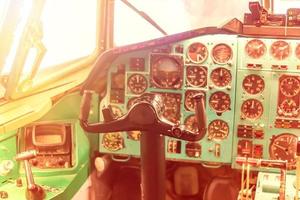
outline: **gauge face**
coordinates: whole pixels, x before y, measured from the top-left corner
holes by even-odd
[[[297,140],[297,136],[288,133],[284,133],[279,135],[271,137],[271,142],[269,148],[270,155],[271,159],[280,160],[284,160],[288,162],[288,164],[290,167],[295,164],[296,160],[295,161],[296,157]]]
[[[192,115],[188,116],[185,120],[184,124],[187,130],[191,131],[192,132],[198,132],[198,127],[195,115]]]
[[[252,58],[257,59],[261,57],[265,54],[266,50],[266,46],[261,40],[257,39],[252,39],[254,40],[250,40],[247,44],[246,43],[245,50],[248,56]]]
[[[187,83],[192,86],[197,87],[205,87],[207,84],[207,68],[202,66],[188,66],[186,70]]]
[[[147,81],[146,77],[140,74],[132,74],[128,79],[127,84],[130,91],[134,94],[140,94],[144,92],[147,88]]]
[[[217,69],[212,70],[211,75],[211,79],[214,84],[219,87],[223,87],[227,86],[231,83],[232,77],[230,71],[228,69],[221,67],[219,68],[215,68]]]
[[[285,78],[280,81],[280,90],[283,95],[287,97],[292,97],[298,94],[300,89],[300,82],[298,78],[293,76],[286,76]]]
[[[205,96],[204,92],[199,91],[187,90],[185,93],[185,100],[184,104],[186,109],[190,111],[195,111],[195,101],[192,99],[196,94],[203,93]]]
[[[114,132],[110,133],[104,133],[102,143],[104,147],[105,148],[110,151],[117,151],[123,148],[124,148],[124,140],[122,136],[121,132]]]
[[[300,59],[300,45],[299,43],[296,47],[295,52],[296,57],[299,59]]]
[[[204,44],[197,42],[192,44],[188,47],[188,51],[187,53],[188,57],[192,62],[196,63],[200,63],[204,62],[207,58],[208,56],[208,52],[207,48]]]
[[[182,63],[182,59],[179,59],[179,57],[163,56],[152,56],[151,61],[152,65],[151,72],[151,82],[152,82],[154,86],[161,88],[168,89],[177,89],[181,87],[182,85],[183,68]]]
[[[220,64],[224,64],[228,62],[232,57],[232,49],[226,44],[222,43],[215,46],[214,47],[212,51],[212,57],[215,62]]]
[[[227,137],[229,133],[229,127],[227,123],[225,121],[221,120],[213,120],[208,126],[208,139],[212,139],[221,140],[227,138]]]
[[[297,117],[299,113],[299,107],[297,103],[292,99],[284,99],[280,104],[278,108],[278,113],[280,116],[289,117]]]
[[[181,98],[181,94],[169,93],[158,93],[162,96],[164,105],[164,111],[163,116],[168,120],[174,123],[176,123],[179,121],[180,117],[180,108]]]
[[[260,117],[263,113],[263,106],[261,102],[255,99],[249,99],[245,101],[244,101],[241,107],[242,117],[243,118],[252,119],[256,119]]]
[[[248,93],[253,95],[261,93],[264,89],[265,85],[263,78],[261,76],[253,74],[250,74],[245,77],[242,84],[244,90]]]
[[[218,113],[221,113],[226,111],[230,109],[230,104],[231,102],[229,94],[224,93],[224,92],[219,91],[212,94],[209,100],[209,103],[210,107]]]
[[[279,60],[283,60],[287,58],[290,54],[290,47],[288,43],[284,41],[278,41],[274,42],[271,46],[271,50],[270,48],[271,54],[274,58],[275,58]]]

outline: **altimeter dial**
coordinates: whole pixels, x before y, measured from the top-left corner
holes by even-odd
[[[142,94],[147,88],[147,81],[146,77],[140,74],[132,74],[128,79],[127,84],[130,91],[134,94]]]
[[[278,60],[283,60],[287,58],[290,54],[290,45],[285,41],[280,40],[278,41],[277,41],[273,43],[272,43],[270,51],[272,56]]]
[[[263,106],[261,102],[259,100],[255,99],[249,99],[245,101],[244,101],[241,107],[242,116],[241,116],[242,118],[253,119],[258,119],[263,113]]]
[[[229,132],[229,127],[227,123],[225,121],[221,120],[213,120],[208,126],[208,139],[213,139],[220,140],[224,139],[228,136]]]
[[[297,140],[297,136],[289,133],[284,133],[279,135],[271,137],[271,142],[269,148],[270,155],[271,159],[278,160],[283,160],[288,162],[288,167],[289,169],[293,168],[294,165],[296,161],[296,156]]]
[[[261,57],[265,54],[266,50],[266,46],[261,40],[257,39],[252,39],[254,40],[250,40],[247,44],[246,43],[245,50],[248,56],[254,59],[257,59]]]
[[[209,103],[210,107],[218,113],[222,113],[230,109],[230,104],[231,102],[229,94],[224,93],[224,92],[219,91],[214,93],[210,96]]]
[[[215,45],[212,51],[212,57],[215,62],[219,64],[224,64],[228,63],[228,62],[232,57],[232,50],[229,45],[222,43]]]
[[[188,48],[188,54],[187,52],[188,57],[192,62],[196,63],[200,63],[204,62],[207,58],[208,56],[208,52],[207,48],[204,44],[198,42],[191,44]]]
[[[244,90],[248,93],[253,95],[261,93],[264,89],[265,85],[263,78],[261,76],[254,74],[250,74],[245,77],[242,84]]]
[[[222,67],[220,67],[213,70],[212,71],[210,77],[213,83],[218,87],[224,87],[230,85],[232,78],[230,71],[230,70],[227,69]]]
[[[292,97],[298,94],[300,90],[300,82],[298,77],[292,76],[285,76],[280,82],[280,90],[283,95],[287,97]]]
[[[188,66],[186,70],[186,73],[187,83],[192,86],[197,87],[205,87],[207,84],[207,68],[202,66]]]

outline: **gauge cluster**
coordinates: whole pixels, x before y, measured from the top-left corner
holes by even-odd
[[[205,105],[208,116],[208,130],[204,139],[198,142],[190,142],[182,141],[172,138],[166,138],[166,157],[169,159],[192,161],[199,160],[209,163],[231,163],[231,147],[233,132],[234,101],[236,64],[235,62],[236,58],[237,40],[236,36],[221,35],[217,36],[201,37],[191,39],[168,45],[142,51],[125,54],[116,59],[112,65],[109,74],[108,93],[103,101],[101,106],[112,105],[116,117],[119,117],[135,104],[135,99],[145,92],[155,93],[161,95],[164,103],[164,118],[172,123],[184,125],[188,130],[196,131],[198,127],[195,116],[195,106],[193,97],[199,93],[203,93],[205,97]],[[139,145],[140,131],[134,131],[111,133],[100,135],[100,152],[116,155],[120,155],[139,156]],[[114,86],[117,82],[118,87]]]
[[[293,40],[262,38],[248,38],[231,35],[206,35],[172,43],[167,45],[121,55],[112,63],[108,78],[107,93],[100,106],[111,105],[116,117],[120,117],[134,105],[137,97],[146,92],[155,93],[161,95],[164,103],[164,110],[163,117],[172,123],[184,125],[188,130],[197,131],[197,124],[195,116],[195,105],[193,97],[202,92],[205,97],[205,106],[207,114],[207,131],[205,137],[197,142],[189,142],[167,137],[165,141],[167,159],[185,161],[199,161],[207,165],[228,164],[235,168],[242,167],[235,162],[236,156],[241,156],[266,159],[274,159],[287,160],[291,169],[294,162],[294,146],[300,127],[300,76],[298,71],[300,66],[295,66],[296,62],[300,63],[300,42]],[[124,132],[101,134],[99,146],[100,152],[120,156],[139,156],[139,141],[141,132],[137,130]]]
[[[299,54],[300,52],[299,41],[295,40],[260,38],[241,38],[238,39],[239,47],[239,52],[244,52],[246,53],[238,58],[237,78],[235,113],[235,135],[233,141],[233,155],[265,159],[284,160],[288,162],[289,169],[293,169],[295,162],[295,151],[297,139],[300,135],[299,133],[300,125],[299,108],[300,96],[300,83],[299,66],[296,65],[300,60]],[[234,167],[240,168],[241,166],[233,162]]]

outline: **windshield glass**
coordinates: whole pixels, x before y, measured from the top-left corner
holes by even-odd
[[[249,12],[248,3],[249,5],[250,0],[233,0],[229,1],[219,0],[169,0],[151,1],[129,0],[129,2],[137,8],[137,9],[146,13],[161,27],[169,34],[172,34],[207,26],[219,26],[231,19],[237,18],[243,22],[243,16],[245,12]],[[164,35],[143,19],[136,13],[122,2],[121,0],[117,0],[115,8],[115,32],[114,30],[115,45],[118,46],[153,39]]]
[[[38,79],[37,74],[47,68],[51,68],[61,64],[87,56],[93,53],[96,47],[97,13],[97,0],[54,0],[36,1],[29,0],[11,1],[7,0],[5,1],[0,1],[0,29],[3,35],[2,42],[6,40],[10,42],[5,45],[7,52],[2,52],[4,55],[3,63],[0,62],[1,87],[0,96],[3,96],[4,90],[9,84],[14,85],[19,83],[25,79]],[[12,73],[17,76],[10,75]]]

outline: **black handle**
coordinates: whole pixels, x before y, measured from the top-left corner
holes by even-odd
[[[202,139],[205,134],[206,130],[206,118],[205,114],[204,101],[202,96],[199,97],[199,103],[195,103],[199,108],[196,114],[199,128],[199,132],[192,132],[188,130],[183,126],[178,126],[166,120],[162,117],[163,111],[163,105],[162,98],[158,94],[148,93],[143,94],[136,102],[128,112],[127,114],[115,120],[109,121],[102,123],[88,123],[88,118],[90,107],[90,103],[92,95],[92,92],[89,91],[85,92],[82,100],[80,118],[80,123],[83,129],[88,132],[93,133],[101,133],[123,131],[129,131],[136,130],[145,131],[168,136],[184,140],[191,141],[196,141]]]
[[[200,94],[196,94],[193,98],[195,102],[195,113],[198,129],[199,138],[201,139],[205,136],[207,123],[206,115],[205,102],[205,95],[202,93],[198,93]]]

